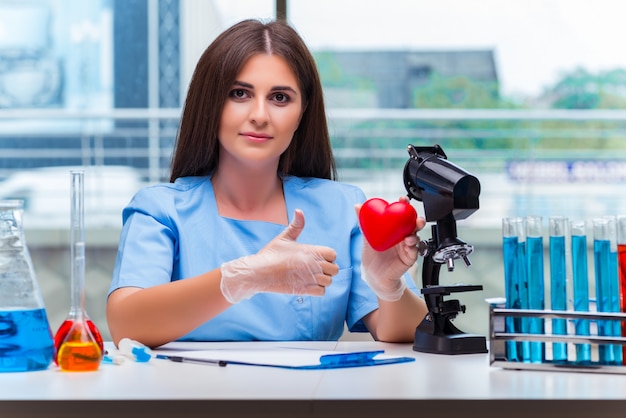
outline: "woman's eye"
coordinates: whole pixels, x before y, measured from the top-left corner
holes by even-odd
[[[287,95],[283,93],[278,93],[274,95],[274,100],[280,103],[287,103],[290,101],[290,97]]]
[[[230,92],[230,97],[237,99],[242,99],[247,97],[247,94],[245,90],[241,89],[235,89]]]

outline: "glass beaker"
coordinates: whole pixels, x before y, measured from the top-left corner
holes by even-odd
[[[23,200],[2,200],[0,204],[0,372],[16,372],[46,369],[52,362],[55,351],[52,335],[42,297],[25,239],[22,222]]]
[[[71,237],[71,289],[70,310],[68,315],[55,334],[55,344],[57,351],[56,361],[62,371],[93,371],[98,369],[104,353],[102,337],[98,329],[88,316],[85,309],[85,293],[84,289],[85,267],[84,199],[84,171],[80,170],[70,170],[71,180],[71,223],[70,227]]]

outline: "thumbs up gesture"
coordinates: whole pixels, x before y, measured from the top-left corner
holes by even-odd
[[[243,299],[247,299],[260,292],[272,292],[290,294],[322,296],[325,292],[325,288],[331,284],[333,276],[337,274],[339,269],[335,263],[336,253],[331,247],[301,244],[296,241],[305,226],[304,214],[300,210],[296,210],[292,221],[284,231],[277,236],[256,254],[242,257],[222,264],[221,269],[222,276],[220,285],[222,293],[230,303],[238,303]]]

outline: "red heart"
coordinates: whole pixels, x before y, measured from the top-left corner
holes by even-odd
[[[404,201],[398,201],[390,204],[382,198],[371,198],[364,202],[359,213],[359,222],[364,235],[372,248],[378,251],[385,251],[400,242],[408,235],[414,232],[416,225],[417,214],[414,208],[408,203]]]

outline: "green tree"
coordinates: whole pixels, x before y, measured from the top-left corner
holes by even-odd
[[[499,84],[495,81],[488,82],[473,80],[463,75],[447,76],[435,73],[431,75],[428,82],[422,86],[414,88],[413,93],[413,106],[417,108],[460,108],[464,109],[477,108],[487,109],[490,108],[509,108],[514,106],[512,104],[502,99],[499,94]]]
[[[545,91],[544,96],[550,100],[553,108],[564,109],[626,109],[626,69],[617,69],[592,73],[581,67],[579,67],[569,72],[565,73],[556,84]]]

